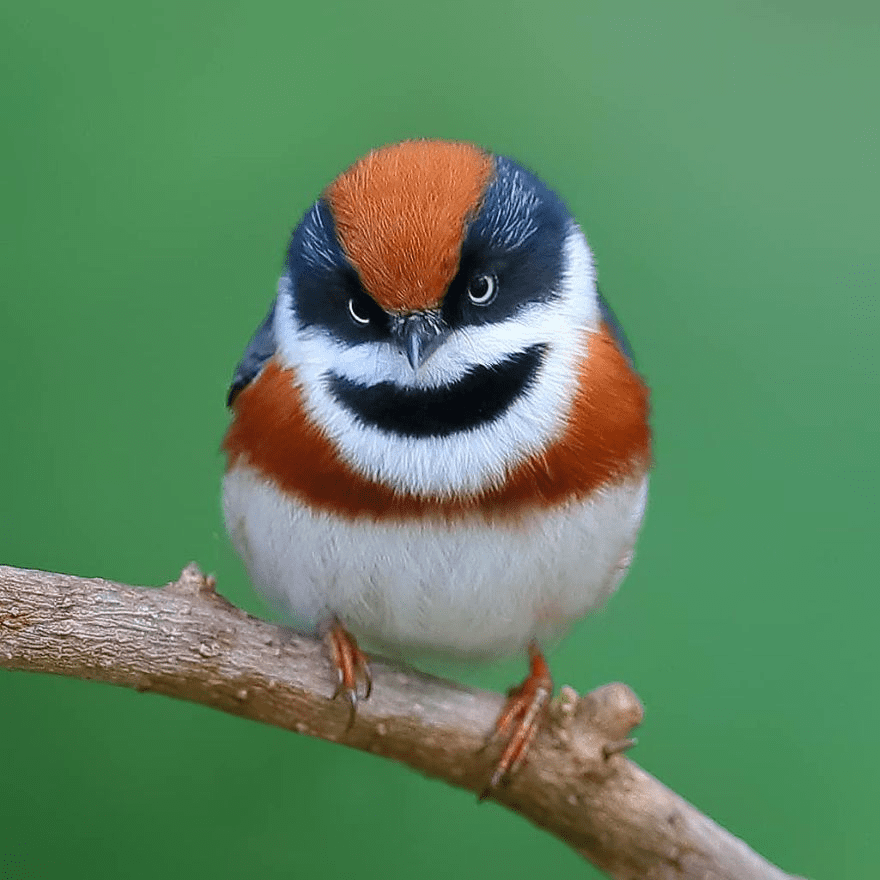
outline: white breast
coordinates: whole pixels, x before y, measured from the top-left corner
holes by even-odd
[[[335,614],[364,643],[405,655],[431,653],[455,657],[489,657],[521,650],[533,637],[543,641],[561,635],[571,623],[597,606],[613,592],[626,572],[646,505],[647,475],[596,491],[589,499],[533,515],[520,524],[488,525],[480,516],[450,524],[438,521],[399,522],[378,521],[366,516],[353,520],[314,510],[285,494],[251,468],[239,465],[226,475],[222,490],[227,529],[254,582],[267,599],[297,624],[311,628]]]

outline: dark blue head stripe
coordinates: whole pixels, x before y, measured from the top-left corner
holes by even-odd
[[[493,249],[516,250],[528,243],[537,235],[556,237],[556,245],[562,238],[558,236],[569,222],[570,214],[561,199],[532,173],[511,159],[497,155],[495,159],[495,175],[487,188],[479,212],[469,227],[467,239]]]
[[[302,219],[294,231],[288,251],[288,266],[291,276],[295,280],[305,272],[324,271],[348,267],[349,263],[338,241],[331,211],[323,197],[315,203]]]
[[[348,260],[337,238],[333,216],[325,199],[320,199],[308,211],[294,231],[289,249],[287,262],[295,317],[301,327],[315,326],[331,329],[337,337],[353,344],[366,341],[383,339],[388,317],[365,293],[355,270]],[[367,328],[356,326],[350,317],[348,303],[354,300],[360,313],[370,313],[371,321]]]
[[[504,157],[495,157],[496,173],[486,190],[478,212],[468,228],[462,248],[459,276],[453,281],[443,306],[448,321],[481,324],[506,320],[523,307],[553,298],[559,294],[565,265],[564,243],[573,222],[563,201],[533,174],[512,160]],[[469,306],[466,290],[469,279],[480,272],[495,275],[499,284],[499,295],[490,308],[478,309]]]

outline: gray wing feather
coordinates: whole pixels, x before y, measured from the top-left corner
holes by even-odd
[[[617,318],[611,308],[609,304],[600,292],[598,291],[600,311],[603,320],[608,326],[618,346],[630,362],[630,364],[634,364],[634,355],[630,344]]]
[[[273,327],[276,303],[274,302],[268,314],[257,329],[250,341],[234,373],[227,397],[227,405],[231,406],[235,398],[241,390],[253,381],[260,372],[264,364],[274,353],[276,349],[276,344]]]

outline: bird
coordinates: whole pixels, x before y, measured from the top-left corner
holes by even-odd
[[[588,239],[560,196],[523,164],[468,142],[414,138],[373,149],[337,176],[310,206],[292,233],[274,301],[235,369],[228,395],[231,420],[222,445],[226,458],[221,501],[227,531],[257,590],[288,619],[323,636],[352,716],[373,687],[365,648],[403,658],[428,656],[477,662],[528,651],[530,673],[511,691],[493,733],[505,743],[482,796],[509,780],[525,760],[547,709],[554,685],[544,651],[579,619],[603,604],[625,577],[643,519],[652,460],[648,386],[635,368],[631,347],[600,289]]]

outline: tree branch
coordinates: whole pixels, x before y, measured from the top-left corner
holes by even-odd
[[[373,696],[360,705],[355,725],[348,730],[348,705],[331,699],[336,681],[320,643],[247,615],[220,597],[195,565],[189,565],[178,580],[162,588],[137,588],[107,581],[0,566],[0,667],[96,680],[196,702],[237,715],[374,753],[403,763],[423,773],[477,793],[483,789],[497,755],[482,747],[504,700],[499,694],[470,689],[383,662],[373,662]],[[552,705],[550,728],[541,732],[524,767],[494,798],[559,838],[614,878],[713,878],[779,880],[790,878],[622,755],[631,730],[642,720],[642,707],[628,686],[612,683],[581,697],[566,687]]]

